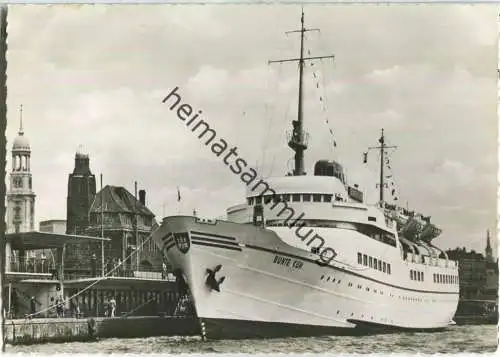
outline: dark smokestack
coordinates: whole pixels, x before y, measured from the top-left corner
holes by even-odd
[[[139,190],[139,200],[145,207],[146,203],[146,191],[144,190]]]

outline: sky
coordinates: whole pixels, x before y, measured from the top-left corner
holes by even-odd
[[[286,144],[286,133],[297,114],[298,67],[296,63],[268,64],[268,60],[295,58],[299,50],[299,35],[284,33],[300,27],[300,6],[285,5],[33,6],[16,5],[9,7],[8,30],[8,119],[7,136],[9,149],[19,129],[19,106],[23,104],[24,131],[32,147],[31,165],[36,202],[36,221],[66,218],[67,175],[73,171],[75,153],[80,146],[90,155],[91,169],[98,180],[102,172],[105,184],[123,186],[133,193],[135,180],[147,193],[147,206],[160,218],[165,215],[197,211],[198,215],[212,217],[223,216],[227,207],[243,202],[246,187],[161,101],[176,86],[183,102],[202,112],[202,118],[265,177],[284,175],[291,167],[292,153]],[[400,203],[428,215],[444,232],[433,242],[447,249],[462,246],[484,252],[486,229],[490,229],[496,244],[497,158],[497,8],[490,5],[370,5],[310,5],[304,7],[306,27],[321,29],[307,33],[304,49],[312,56],[335,55],[335,60],[309,61],[304,74],[304,124],[311,137],[305,156],[307,173],[311,173],[316,159],[337,159],[343,164],[352,183],[358,183],[372,203],[377,199],[377,153],[370,152],[367,165],[362,163],[362,153],[376,144],[383,127],[388,144],[399,146],[390,152],[391,169]],[[182,194],[181,204],[177,202],[177,186]]]

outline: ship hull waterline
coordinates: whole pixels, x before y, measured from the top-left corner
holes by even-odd
[[[338,283],[328,290],[315,285],[314,277],[329,268],[317,260],[311,259],[308,253],[270,240],[272,231],[265,238],[266,230],[250,225],[244,225],[228,222],[217,222],[218,226],[198,223],[194,217],[176,216],[166,218],[154,238],[163,248],[163,252],[175,271],[180,272],[187,285],[190,298],[200,322],[201,335],[208,339],[235,339],[320,336],[329,335],[361,335],[402,331],[439,331],[448,327],[451,321],[433,321],[426,325],[410,325],[401,320],[401,309],[388,307],[385,311],[374,302],[366,301],[349,296],[341,281],[361,279],[344,270],[331,270]],[[268,263],[276,261],[276,256],[293,257],[303,265],[300,270],[284,269],[278,264]],[[216,271],[213,277],[216,282],[223,280],[216,289],[207,282],[209,271]],[[229,234],[221,225],[238,228],[237,234]],[[257,236],[271,244],[258,244]]]

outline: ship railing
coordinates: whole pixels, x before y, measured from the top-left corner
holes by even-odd
[[[105,276],[112,278],[132,278],[136,279],[159,280],[174,281],[175,279],[174,275],[170,272],[164,271],[152,271],[138,270],[133,268],[131,269],[118,269],[111,272],[105,271]],[[65,271],[64,276],[65,280],[75,280],[82,279],[101,278],[102,276],[102,270],[100,269],[96,270],[94,275],[92,271],[85,269],[79,270],[71,269],[73,270]]]
[[[19,259],[17,258],[6,258],[6,272],[27,273],[51,273],[56,269],[52,261],[48,259],[36,258]]]

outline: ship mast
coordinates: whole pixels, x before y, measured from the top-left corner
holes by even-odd
[[[334,55],[311,57],[304,57],[304,33],[310,31],[319,31],[319,29],[308,29],[304,27],[304,13],[302,9],[301,20],[301,29],[287,32],[285,33],[296,33],[300,32],[300,57],[298,58],[280,60],[268,61],[268,64],[274,63],[293,62],[298,62],[299,68],[299,79],[298,102],[298,109],[297,120],[292,121],[293,130],[289,140],[288,145],[295,153],[294,159],[295,161],[294,169],[292,175],[296,176],[305,175],[306,173],[304,169],[304,152],[307,148],[307,135],[303,129],[303,80],[304,62],[307,60],[330,58],[334,59]]]
[[[381,208],[384,208],[384,189],[386,185],[385,183],[384,176],[384,167],[385,153],[385,149],[393,148],[397,148],[397,146],[387,146],[385,143],[384,129],[382,127],[381,132],[381,136],[379,139],[380,146],[376,147],[369,147],[369,150],[374,149],[379,149],[380,155],[380,176],[378,185],[379,189],[379,203]]]

